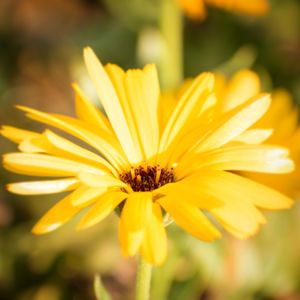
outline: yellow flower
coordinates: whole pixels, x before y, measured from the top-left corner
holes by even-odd
[[[300,178],[300,128],[298,125],[298,109],[294,104],[291,96],[288,91],[281,89],[277,89],[272,94],[272,101],[271,106],[267,113],[252,127],[253,131],[258,128],[271,128],[273,133],[269,136],[266,131],[266,136],[264,140],[264,144],[279,145],[289,149],[291,157],[295,163],[295,170],[289,174],[279,175],[271,175],[265,176],[259,173],[243,173],[245,176],[277,189],[293,198],[299,196],[300,192],[299,182]],[[261,89],[261,84],[259,76],[255,72],[248,70],[242,70],[238,72],[228,81],[220,75],[217,75],[216,93],[219,99],[219,113],[227,112],[245,102],[250,98],[260,93]]]
[[[43,234],[56,229],[71,219],[85,208],[90,207],[79,223],[78,230],[95,225],[116,209],[120,212],[119,233],[122,252],[128,257],[140,253],[148,262],[158,265],[164,261],[167,251],[167,237],[163,219],[167,213],[187,232],[204,241],[213,241],[221,236],[220,227],[209,219],[214,218],[226,229],[237,237],[245,238],[255,233],[266,220],[258,208],[275,209],[285,209],[292,205],[291,199],[272,189],[228,171],[256,171],[268,173],[285,173],[293,170],[293,163],[288,157],[288,151],[282,147],[254,145],[251,136],[247,138],[249,129],[268,109],[270,102],[269,95],[259,95],[216,119],[211,118],[216,103],[214,93],[214,76],[209,73],[201,74],[182,90],[180,99],[165,120],[160,118],[162,111],[158,79],[155,66],[147,65],[144,69],[124,71],[116,65],[108,64],[104,68],[90,48],[84,50],[86,66],[105,111],[106,115],[94,107],[77,85],[73,85],[76,96],[76,118],[55,114],[44,113],[27,107],[19,107],[29,118],[56,128],[80,140],[88,149],[48,129],[41,134],[7,126],[2,127],[2,135],[17,143],[21,152],[5,154],[3,161],[5,168],[16,173],[36,176],[57,177],[51,180],[14,183],[8,185],[8,191],[25,195],[47,194],[72,191],[45,214],[33,228],[34,234]],[[243,137],[246,143],[236,145],[235,141]],[[258,129],[258,134],[265,131]]]
[[[190,17],[194,19],[204,19],[206,16],[206,4],[227,10],[235,12],[249,15],[258,16],[265,15],[269,9],[269,5],[268,0],[177,0],[180,6],[185,13]]]

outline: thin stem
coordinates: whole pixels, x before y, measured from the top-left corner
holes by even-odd
[[[152,266],[146,262],[140,257],[138,263],[137,271],[136,286],[136,300],[149,300],[150,298],[150,287],[152,271]]]
[[[97,300],[112,300],[111,296],[110,295],[103,284],[101,278],[99,274],[96,274],[94,278],[94,292]]]
[[[179,85],[182,80],[183,74],[183,19],[182,14],[177,1],[173,0],[161,0],[161,10],[159,26],[160,28],[162,39],[163,44],[162,55],[159,66],[161,78],[162,86],[167,89],[171,89]]]

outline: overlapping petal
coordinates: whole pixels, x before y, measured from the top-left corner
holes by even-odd
[[[157,151],[159,131],[158,133],[159,126],[157,118],[158,111],[159,88],[156,69],[153,65],[146,66],[144,70],[131,70],[125,73],[122,69],[114,65],[108,65],[105,69],[100,63],[91,49],[87,48],[85,51],[85,59],[88,70],[97,92],[114,130],[121,144],[123,149],[131,163],[139,163],[153,156]],[[144,122],[139,122],[140,118],[144,119]]]
[[[82,229],[93,226],[101,221],[111,213],[112,213],[115,208],[124,200],[129,196],[126,193],[122,192],[115,191],[111,191],[106,193],[105,193],[100,197],[97,200],[97,202],[88,212],[81,220],[77,228]]]
[[[45,113],[26,107],[18,106],[18,108],[26,112],[28,117],[39,122],[55,127],[74,136],[79,139],[83,141],[97,150],[107,158],[111,164],[117,168],[121,168],[122,165],[126,165],[126,158],[118,142],[115,137],[110,134],[103,132],[99,134],[95,132],[93,127],[83,122],[70,117],[63,116],[59,115],[54,115]]]
[[[299,174],[297,170],[299,169],[299,146],[299,136],[297,135],[298,121],[298,111],[289,92],[281,88],[273,91],[271,95],[272,99],[271,106],[261,119],[257,122],[248,130],[234,139],[231,144],[243,143],[250,144],[265,143],[263,144],[279,145],[288,148],[291,156],[295,163],[295,171],[287,175],[273,175],[263,176],[259,173],[247,172],[243,172],[243,175],[279,190],[293,197],[299,196]],[[248,97],[254,92],[259,93],[260,79],[255,72],[248,70],[241,70],[229,80],[224,77],[217,76],[217,80],[218,84],[216,90],[218,94],[218,107],[217,111],[221,114],[235,108],[239,103],[246,102]],[[261,128],[269,128],[273,130],[271,136],[266,129],[264,133]],[[242,85],[246,88],[241,89]]]

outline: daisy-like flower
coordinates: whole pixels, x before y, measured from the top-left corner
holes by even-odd
[[[300,128],[298,124],[298,109],[293,103],[292,97],[289,92],[283,89],[276,89],[272,94],[272,101],[271,106],[267,113],[252,127],[253,129],[262,128],[273,128],[273,133],[263,142],[266,144],[280,145],[289,149],[291,157],[295,163],[295,170],[289,174],[279,175],[272,175],[264,176],[258,173],[244,173],[245,176],[277,189],[291,197],[295,198],[300,195],[300,189],[299,185],[300,175]],[[226,80],[223,76],[217,75],[216,93],[219,99],[219,109],[221,113],[229,111],[242,103],[246,102],[250,98],[260,93],[261,89],[261,84],[259,76],[254,72],[250,70],[241,70],[235,74],[230,80]]]
[[[288,157],[288,150],[282,147],[256,145],[248,129],[265,114],[270,104],[270,96],[260,95],[247,101],[216,119],[212,117],[216,107],[216,99],[214,95],[214,76],[209,73],[200,74],[183,90],[177,103],[166,118],[161,118],[163,108],[155,65],[148,65],[143,69],[124,72],[120,67],[110,64],[103,67],[91,49],[87,48],[84,52],[86,65],[106,114],[94,107],[79,87],[74,84],[77,118],[45,113],[26,107],[19,107],[30,118],[60,130],[76,138],[90,147],[86,148],[48,129],[43,134],[6,126],[2,127],[2,135],[17,143],[21,152],[3,155],[4,168],[19,174],[59,178],[8,184],[8,190],[14,193],[26,195],[46,194],[72,191],[48,211],[33,228],[34,234],[43,234],[57,229],[84,209],[90,207],[78,225],[78,229],[85,229],[96,224],[114,211],[120,211],[119,232],[122,253],[128,257],[139,253],[150,263],[158,265],[164,261],[167,251],[167,240],[163,217],[168,213],[176,223],[193,236],[205,241],[212,241],[221,237],[221,228],[216,221],[237,237],[245,238],[255,233],[266,220],[259,208],[270,209],[285,209],[292,205],[291,199],[270,188],[228,171],[251,171],[267,173],[286,173],[292,171],[293,163]],[[266,130],[256,129],[257,134],[261,136]]]
[[[267,0],[177,0],[180,6],[185,13],[190,17],[194,19],[204,19],[206,16],[206,5],[210,5],[215,7],[224,9],[230,11],[249,15],[258,16],[264,15],[268,12],[269,8],[269,4]]]

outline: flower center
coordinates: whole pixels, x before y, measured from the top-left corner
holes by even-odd
[[[173,169],[162,168],[158,165],[154,166],[147,166],[131,167],[130,171],[120,174],[120,179],[124,182],[131,186],[132,190],[136,192],[143,191],[151,191],[156,189],[168,183],[174,182],[174,176]]]

